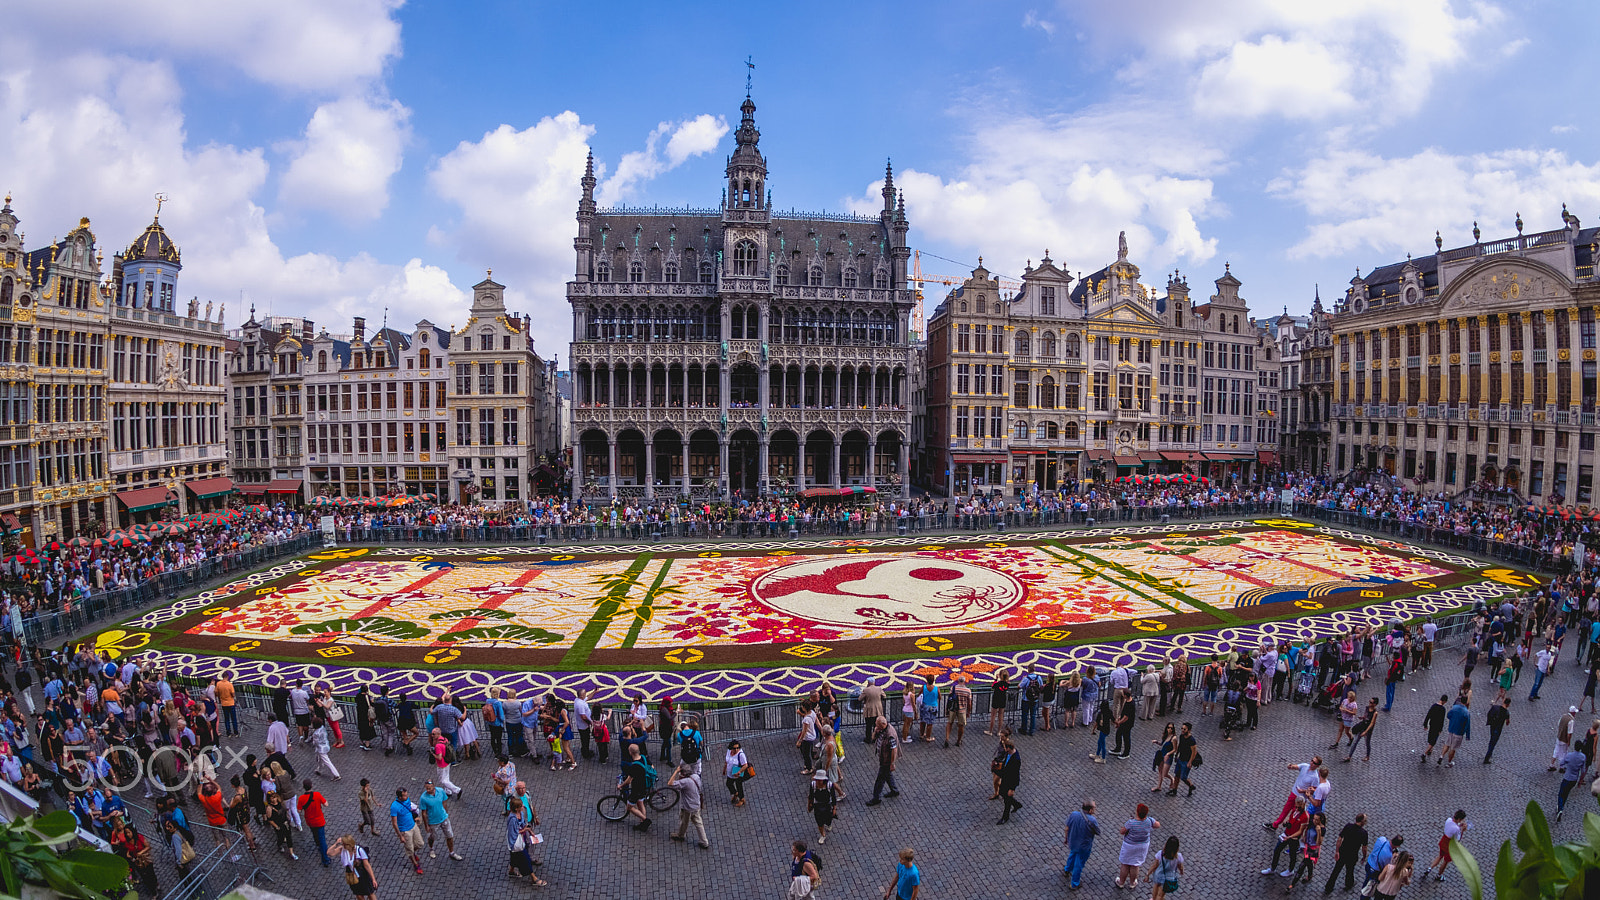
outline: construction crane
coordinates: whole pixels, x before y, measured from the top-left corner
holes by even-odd
[[[959,285],[971,277],[970,273],[962,275],[942,275],[923,272],[920,262],[922,251],[916,250],[913,256],[913,269],[910,281],[915,285],[916,301],[912,315],[912,328],[919,337],[925,336],[924,295],[925,285],[937,284],[949,287]],[[998,282],[1003,292],[1013,292],[1021,289],[1023,282],[1018,279],[990,274]],[[930,254],[935,258],[961,265],[959,262]]]

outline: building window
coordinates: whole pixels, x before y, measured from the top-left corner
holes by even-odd
[[[747,240],[740,240],[734,246],[734,271],[736,275],[751,276],[757,274],[758,249],[754,241]]]

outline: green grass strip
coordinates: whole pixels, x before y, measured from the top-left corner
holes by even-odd
[[[1243,624],[1244,620],[1232,613],[1198,600],[1175,588],[1159,585],[1151,585],[1144,576],[1121,564],[1092,555],[1074,547],[1052,542],[1063,550],[1099,564],[1103,567],[1121,573],[1130,583],[1125,584],[1101,572],[1100,576],[1176,613],[1184,612],[1148,594],[1133,585],[1145,585],[1198,610],[1212,614],[1227,624]]]
[[[666,558],[653,582],[642,598],[635,610],[632,623],[622,644],[622,649],[629,649],[633,647],[642,629],[644,622],[651,617],[654,601],[661,590],[663,582],[673,562],[673,558]]]
[[[650,554],[641,554],[632,565],[618,577],[596,605],[596,612],[562,659],[561,666],[571,669],[581,667],[604,635],[627,596],[638,583],[637,578],[653,558]]]

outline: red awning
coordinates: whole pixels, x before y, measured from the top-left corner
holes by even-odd
[[[243,494],[255,495],[264,493],[267,486],[263,484],[255,483],[257,484],[242,484],[236,485],[236,492]]]
[[[1100,449],[1091,449],[1087,451],[1088,459],[1096,461],[1100,461],[1113,459],[1114,455],[1108,450]]]
[[[1276,466],[1278,463],[1278,456],[1276,452],[1272,451],[1259,451],[1257,457],[1260,463],[1269,466]]]
[[[1142,460],[1136,456],[1114,456],[1117,466],[1138,466],[1142,465]]]
[[[1203,453],[1202,456],[1206,461],[1230,461],[1234,458],[1230,455],[1225,453]]]
[[[273,494],[290,494],[299,493],[303,481],[299,479],[275,479],[266,486],[266,493]]]
[[[168,497],[169,492],[167,488],[161,487],[153,487],[116,493],[118,500],[131,512],[138,512],[169,505],[175,501]]]
[[[185,486],[197,497],[203,499],[219,496],[232,492],[234,488],[232,480],[226,477],[217,477],[208,479],[203,479],[187,482]]]
[[[1138,454],[1139,458],[1144,461],[1158,461],[1163,458],[1161,453],[1153,451],[1140,451]]]
[[[1161,451],[1159,455],[1164,459],[1168,461],[1198,461],[1203,458],[1201,454],[1191,451]]]
[[[1009,461],[1007,457],[971,457],[956,455],[953,460],[953,464],[1005,464]]]

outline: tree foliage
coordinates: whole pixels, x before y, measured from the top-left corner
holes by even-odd
[[[427,617],[431,620],[446,620],[468,618],[474,618],[504,620],[509,620],[515,617],[515,613],[507,610],[486,608],[474,608],[450,610],[431,614]]]
[[[1494,878],[1494,900],[1580,900],[1600,894],[1600,815],[1585,813],[1580,840],[1561,844],[1554,843],[1544,812],[1537,802],[1529,801],[1524,820],[1516,835],[1516,850],[1522,853],[1518,859],[1509,839],[1500,848]],[[1484,880],[1476,858],[1458,841],[1451,841],[1451,857],[1467,884],[1474,900],[1484,900]]]
[[[43,816],[31,816],[4,823],[0,830],[0,884],[8,896],[21,896],[24,882],[46,885],[61,895],[88,900],[97,900],[124,885],[128,874],[128,864],[121,856],[87,847],[76,847],[61,853],[61,848],[75,838],[76,821],[69,811],[56,811]]]

